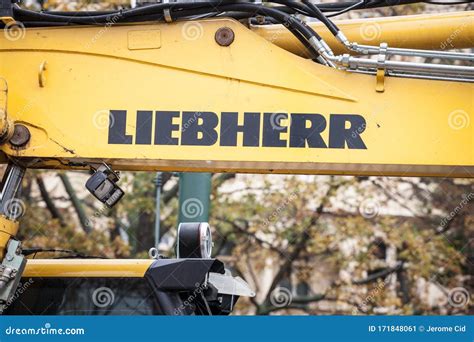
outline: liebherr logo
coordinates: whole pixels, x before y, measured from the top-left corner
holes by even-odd
[[[133,135],[126,132],[126,126],[134,124],[127,117],[127,110],[109,110],[109,121],[114,125],[109,125],[108,144],[207,146],[277,147],[302,148],[361,149],[367,149],[361,135],[366,129],[366,121],[363,116],[356,114],[329,114],[329,122],[322,114],[300,113],[270,113],[248,112],[243,113],[243,121],[239,124],[239,116],[237,112],[221,112],[220,116],[213,112],[175,111],[159,111],[137,110],[135,130]],[[238,144],[238,134],[242,134],[242,143]],[[322,133],[328,130],[327,139],[323,139]]]

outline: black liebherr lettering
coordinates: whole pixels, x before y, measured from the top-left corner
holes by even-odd
[[[208,111],[157,111],[137,110],[135,135],[127,134],[127,110],[110,110],[109,119],[108,144],[115,144],[204,146],[247,147],[312,148],[347,149],[368,149],[362,137],[367,125],[365,118],[358,114],[329,114],[329,122],[322,114],[312,113],[264,113],[248,111],[243,114],[243,123],[239,125],[238,112],[226,111],[219,114]],[[238,142],[238,134],[242,134],[242,143]],[[154,137],[152,140],[152,130],[154,126]]]

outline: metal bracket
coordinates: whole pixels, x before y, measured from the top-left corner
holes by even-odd
[[[16,290],[19,283],[26,264],[26,258],[21,253],[21,242],[10,238],[8,245],[6,254],[0,267],[0,314],[5,310]]]
[[[40,63],[38,75],[38,81],[39,85],[41,88],[45,87],[46,82],[46,78],[45,73],[47,69],[47,63],[48,62],[44,61]]]
[[[26,263],[26,259],[21,252],[21,242],[13,238],[16,234],[18,230],[18,219],[21,215],[23,210],[17,196],[26,169],[20,166],[10,163],[5,171],[0,187],[0,257],[3,261],[0,265],[0,314],[9,305],[9,301],[16,290],[21,278]]]
[[[376,84],[376,91],[379,92],[384,92],[385,88],[385,83],[384,85],[385,79],[386,67],[385,63],[386,61],[388,44],[386,43],[381,43],[380,46],[379,54],[377,58]]]

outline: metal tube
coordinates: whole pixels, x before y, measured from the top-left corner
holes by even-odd
[[[398,71],[425,72],[432,74],[441,74],[446,76],[450,75],[467,76],[474,76],[474,68],[472,67],[440,64],[422,63],[391,61],[385,61],[382,65],[383,68],[387,70]],[[342,58],[338,58],[337,62],[351,69],[363,68],[376,69],[380,67],[379,63],[376,60],[363,58],[349,57],[344,63]]]
[[[473,82],[473,79],[463,78],[444,76],[437,76],[425,74],[416,74],[402,73],[388,71],[388,75],[391,76],[407,78],[415,78],[420,79],[437,80],[454,81],[461,82]]]
[[[0,214],[8,217],[13,216],[15,217],[17,213],[12,211],[16,211],[17,206],[10,202],[15,198],[18,191],[21,185],[26,169],[25,168],[9,163],[3,177],[0,187]]]
[[[412,49],[407,49],[387,47],[385,54],[390,55],[399,55],[417,57],[441,58],[446,59],[465,60],[470,61],[474,61],[474,54],[468,53],[464,53],[445,51],[426,50]],[[370,54],[376,54],[380,53],[380,48],[375,46],[361,45],[353,45],[353,50],[363,53]]]
[[[161,200],[161,190],[162,182],[161,178],[162,174],[161,172],[157,172],[156,177],[156,189],[155,218],[155,248],[159,251],[158,247],[160,240],[160,222],[161,212],[160,208]]]
[[[387,75],[390,76],[409,78],[425,79],[434,80],[444,80],[453,81],[468,82],[472,82],[473,80],[474,79],[464,78],[454,77],[425,74],[414,74],[398,72],[391,71],[387,71]],[[350,70],[350,72],[369,75],[376,75],[376,70],[368,70],[360,69],[358,70]]]
[[[418,72],[427,71],[431,73],[453,73],[461,75],[469,75],[474,76],[474,68],[472,67],[452,65],[439,64],[423,63],[406,62],[394,61],[385,61],[388,70],[401,70]]]

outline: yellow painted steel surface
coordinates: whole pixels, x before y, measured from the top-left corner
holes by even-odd
[[[117,169],[136,170],[230,171],[254,172],[398,175],[440,175],[454,177],[472,177],[474,167],[472,114],[474,97],[474,86],[467,83],[394,78],[385,78],[385,93],[375,92],[376,81],[374,76],[350,73],[329,68],[299,57],[272,44],[236,21],[228,19],[220,19],[167,24],[114,25],[107,27],[78,27],[27,29],[23,38],[13,41],[0,36],[0,75],[8,81],[8,117],[28,127],[31,133],[31,140],[25,148],[18,149],[8,144],[1,147],[5,154],[33,167],[67,168],[105,160]],[[329,145],[331,119],[345,115],[361,116],[366,123],[351,133],[362,139],[366,148],[330,148],[290,147],[291,120],[279,121],[277,138],[284,146],[270,147],[264,143],[264,113],[321,114],[326,125],[320,134],[324,144]],[[222,140],[229,134],[221,130],[222,112],[237,112],[242,125],[244,112],[260,113],[258,146],[242,146],[242,134],[238,133],[237,146],[222,146]],[[204,112],[214,112],[218,121],[215,129],[204,133],[214,143],[210,146],[184,145],[183,134],[194,121],[202,123]],[[110,121],[110,110],[126,112],[126,144],[109,144],[109,130],[119,130],[119,123]],[[154,133],[165,126],[164,111],[178,111],[169,139],[179,145],[154,144]],[[153,111],[151,143],[139,144],[148,139],[137,133],[137,111]],[[230,27],[235,33],[235,41],[228,47],[219,46],[215,41],[215,31],[222,27]],[[195,112],[194,120],[188,113],[186,122],[184,111]]]
[[[8,243],[12,237],[13,237],[17,234],[19,227],[19,223],[16,221],[9,219],[6,217],[2,215],[0,215],[0,258],[3,258],[4,255],[8,245]]]
[[[429,14],[406,16],[398,16],[364,19],[334,20],[335,24],[341,29],[350,41],[364,44],[377,46],[384,42],[393,47],[420,49],[447,50],[457,48],[471,48],[474,44],[474,11],[464,11],[438,14]],[[294,53],[305,56],[307,51],[302,45],[290,32],[280,25],[252,26],[254,32],[277,45]],[[346,49],[338,42],[322,23],[309,23],[312,28],[316,30],[337,54],[348,53]]]
[[[148,268],[152,264],[153,260],[129,259],[42,259],[28,259],[25,270],[22,276],[25,277],[143,277]]]

